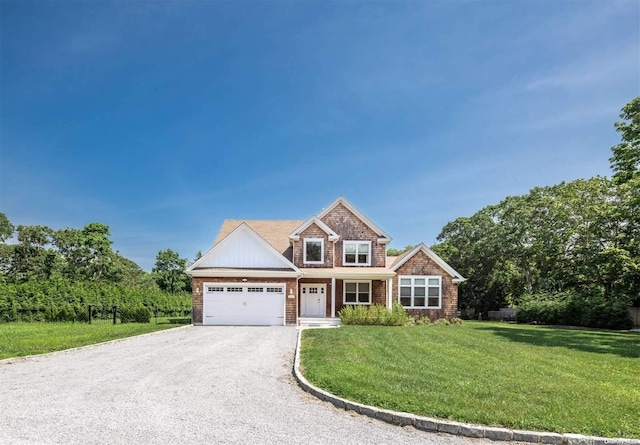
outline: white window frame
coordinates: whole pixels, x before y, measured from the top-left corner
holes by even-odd
[[[398,278],[397,300],[401,305],[401,287],[411,287],[411,305],[407,306],[403,305],[404,308],[419,309],[442,309],[442,276],[404,275],[400,275]],[[415,291],[414,290],[416,286],[414,281],[417,279],[425,279],[425,306],[414,306]],[[429,288],[436,288],[437,286],[439,294],[438,297],[438,306],[429,306]],[[402,279],[411,279],[411,285],[409,286],[401,284]],[[438,285],[429,285],[429,279],[438,279]],[[423,287],[421,284],[419,287]]]
[[[324,241],[323,238],[304,238],[303,243],[303,264],[324,264],[325,255],[324,257],[325,250]],[[321,261],[307,261],[307,242],[320,242],[321,248]]]
[[[343,255],[343,266],[370,266],[372,258],[372,241],[356,240],[345,240],[342,247]],[[355,257],[356,263],[346,263],[346,248],[347,244],[355,244],[356,248],[356,252]],[[358,245],[368,245],[369,251],[366,263],[358,263]]]
[[[368,280],[344,280],[343,283],[343,305],[371,305],[372,303],[373,290],[372,287],[372,281]],[[360,292],[359,291],[359,284],[367,283],[369,286],[369,302],[362,302],[358,301]],[[346,293],[347,284],[356,284],[356,302],[346,302]]]

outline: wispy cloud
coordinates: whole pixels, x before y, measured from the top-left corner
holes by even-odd
[[[616,52],[594,54],[590,53],[581,59],[564,61],[562,65],[552,67],[548,72],[536,78],[529,79],[524,85],[524,90],[530,92],[537,92],[552,89],[580,90],[608,82],[614,81],[618,78],[633,75],[637,77],[640,73],[640,44],[635,42],[616,49]]]

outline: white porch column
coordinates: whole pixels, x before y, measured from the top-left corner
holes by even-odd
[[[335,277],[332,277],[331,282],[331,317],[335,319],[335,289],[336,281]]]
[[[390,310],[391,310],[392,306],[392,279],[388,279],[387,282],[387,309]]]

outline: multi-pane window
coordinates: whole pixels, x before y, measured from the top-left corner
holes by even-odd
[[[344,241],[343,246],[343,265],[371,265],[371,241]]]
[[[371,304],[371,281],[361,282],[350,282],[344,281],[344,304]]]
[[[304,249],[303,256],[305,264],[322,264],[324,261],[324,240],[312,238],[313,239],[304,239]]]
[[[440,276],[399,276],[399,301],[404,307],[415,308],[424,308],[437,309],[441,308],[441,299],[442,289]]]
[[[207,289],[208,292],[223,292],[224,290],[224,288],[222,287],[213,286],[209,286]]]

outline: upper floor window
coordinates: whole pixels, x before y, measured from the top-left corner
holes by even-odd
[[[441,309],[441,297],[442,293],[440,276],[399,276],[399,299],[402,306],[410,308],[418,308]]]
[[[304,239],[304,243],[303,262],[306,264],[324,264],[324,239],[318,238],[310,238],[308,239]]]
[[[350,265],[371,265],[371,241],[344,241],[343,246],[343,264],[347,266]]]

